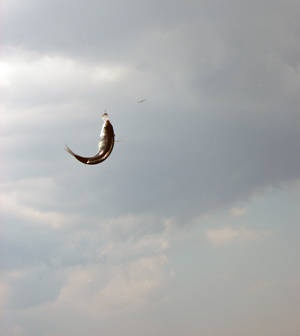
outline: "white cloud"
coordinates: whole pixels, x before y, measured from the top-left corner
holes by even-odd
[[[69,225],[77,221],[76,216],[57,211],[42,210],[37,207],[30,206],[23,204],[16,199],[13,195],[7,195],[2,193],[0,196],[3,208],[3,213],[5,214],[12,215],[16,218],[24,219],[36,224],[48,225],[53,228],[57,229],[61,228],[66,225]]]
[[[73,60],[75,59],[62,56],[57,56],[42,55],[18,49],[10,49],[5,53],[9,56],[2,56],[0,60],[0,70],[2,74],[0,82],[1,87],[14,89],[32,85],[48,87],[48,88],[61,87],[67,84],[71,85],[78,84],[91,84],[111,82],[121,80],[127,74],[128,68],[119,64],[91,64]]]
[[[161,255],[144,258],[139,258],[134,261],[118,266],[107,269],[103,275],[103,269],[97,265],[88,265],[75,267],[68,272],[68,279],[66,285],[62,288],[59,296],[56,302],[47,306],[51,309],[73,309],[83,311],[92,315],[103,314],[108,315],[122,311],[130,311],[136,309],[141,305],[146,304],[151,297],[164,283],[170,276],[165,267],[168,262],[166,255]],[[106,278],[109,273],[109,279]]]
[[[205,235],[207,239],[212,245],[216,247],[225,245],[231,243],[235,241],[241,241],[256,240],[263,237],[271,232],[266,231],[250,230],[243,228],[234,228],[230,226],[226,226],[226,227],[214,229],[209,229],[205,231]]]
[[[99,248],[99,255],[114,260],[119,260],[126,256],[150,256],[154,254],[156,255],[162,253],[169,248],[170,244],[171,235],[169,227],[169,221],[161,218],[156,218],[151,216],[137,215],[127,215],[118,218],[114,218],[108,221],[103,221],[100,225],[102,234],[105,234],[107,243],[104,247]],[[152,227],[154,228],[156,225],[159,229],[155,232],[149,233],[148,230]]]
[[[58,120],[69,118],[82,118],[86,120],[86,108],[98,99],[100,92],[103,101],[108,90],[124,80],[130,72],[130,67],[119,63],[90,63],[70,58],[65,56],[41,54],[26,51],[16,48],[9,48],[4,50],[0,59],[0,71],[2,75],[0,81],[1,94],[2,123],[7,133],[13,132],[15,137],[28,128],[44,124],[54,123]]]
[[[246,208],[238,207],[234,207],[230,209],[230,214],[235,217],[239,217],[245,215],[247,211],[247,209]]]
[[[26,193],[20,198],[18,193],[11,195],[2,195],[4,213],[10,215],[12,219],[28,220],[29,224],[25,226],[25,230],[35,230],[34,240],[31,233],[26,242],[16,240],[14,232],[7,233],[8,240],[6,251],[14,250],[17,268],[13,272],[9,271],[4,273],[6,282],[11,288],[11,293],[8,305],[20,309],[47,306],[51,308],[55,300],[61,309],[74,305],[78,297],[84,302],[87,297],[92,306],[90,311],[107,310],[110,306],[117,310],[128,305],[134,307],[145,302],[150,294],[156,291],[170,274],[166,266],[168,262],[165,252],[170,243],[170,221],[148,216],[129,215],[100,221],[94,216],[87,218],[69,215],[66,213],[45,211],[24,204],[21,199],[26,198]],[[23,266],[20,270],[18,260],[23,258],[19,255],[20,251],[24,254]],[[14,220],[15,230],[24,230],[23,226]],[[33,291],[29,285],[35,283],[39,290]],[[44,286],[48,286],[48,292],[43,292]],[[43,244],[35,240],[42,237]],[[49,251],[49,243],[55,247]],[[40,251],[41,247],[46,249],[46,253]],[[32,198],[34,204],[35,198],[33,193]],[[156,226],[155,233],[151,230]],[[133,304],[128,303],[129,297]]]
[[[9,288],[7,284],[2,281],[0,281],[0,315],[3,309],[4,309],[7,297],[9,292]]]
[[[99,300],[109,306],[119,307],[123,308],[129,305],[136,305],[144,303],[148,296],[156,289],[160,287],[164,279],[164,266],[168,261],[166,256],[161,255],[153,257],[142,258],[130,264],[127,267],[119,269],[107,286],[97,295]]]

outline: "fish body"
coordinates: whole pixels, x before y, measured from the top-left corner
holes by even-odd
[[[107,114],[105,112],[103,116],[104,121],[100,135],[100,140],[98,146],[98,151],[94,156],[88,157],[84,157],[74,153],[67,145],[66,147],[66,151],[70,153],[73,156],[79,161],[85,164],[90,165],[94,165],[102,162],[108,158],[112,151],[114,146],[115,138],[113,127],[108,118]]]

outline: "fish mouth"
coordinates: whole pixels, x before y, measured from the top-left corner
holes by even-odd
[[[104,121],[108,120],[108,112],[107,114],[106,112],[102,114],[102,118]]]

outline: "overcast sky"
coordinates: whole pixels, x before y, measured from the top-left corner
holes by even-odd
[[[294,336],[300,334],[299,208],[300,196],[300,2],[291,0],[214,1],[128,0],[4,0],[1,5],[0,92],[1,211],[0,234],[0,334],[8,336],[125,335],[166,336]],[[102,122],[101,115],[107,108],[118,140],[110,157],[101,165],[85,166],[64,151],[65,143],[76,153],[86,156],[95,154]]]

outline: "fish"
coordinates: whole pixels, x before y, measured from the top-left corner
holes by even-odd
[[[114,147],[115,140],[115,136],[113,126],[109,120],[108,115],[109,114],[105,113],[101,116],[104,122],[101,129],[100,138],[98,146],[98,152],[94,156],[88,157],[84,157],[74,153],[67,145],[65,147],[66,151],[76,158],[76,159],[84,164],[91,165],[99,164],[107,159],[110,155]]]

